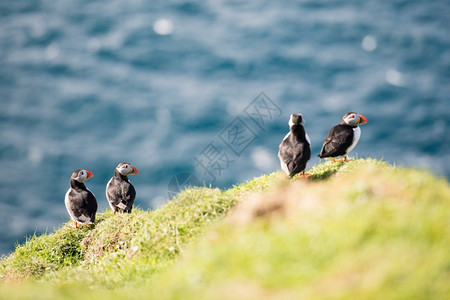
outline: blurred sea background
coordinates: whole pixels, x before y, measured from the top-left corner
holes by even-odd
[[[85,183],[97,197],[100,213],[108,208],[104,189],[118,162],[129,161],[137,167],[141,174],[129,178],[137,189],[136,205],[144,209],[152,209],[168,201],[171,190],[169,182],[179,184],[195,182],[225,188],[279,168],[277,155],[278,145],[288,131],[288,120],[291,113],[302,113],[306,121],[305,127],[312,141],[313,156],[307,168],[319,162],[316,156],[327,132],[348,111],[355,111],[367,116],[369,124],[362,126],[362,137],[350,156],[379,158],[400,165],[423,167],[448,178],[450,174],[450,4],[449,0],[335,1],[223,1],[217,0],[177,1],[109,0],[54,1],[2,0],[0,4],[0,253],[7,254],[27,236],[49,232],[69,220],[63,201],[70,175],[77,168],[92,170],[94,177]],[[241,137],[230,135],[232,128],[251,134]],[[241,147],[236,151],[230,147],[230,139]]]

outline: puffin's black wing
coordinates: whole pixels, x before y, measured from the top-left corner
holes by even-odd
[[[327,135],[324,140],[323,146],[318,156],[321,158],[342,156],[346,154],[346,150],[351,146],[353,139],[353,129],[351,126],[344,124],[340,124],[335,126],[331,129]]]
[[[282,164],[286,166],[288,172],[291,173],[291,172],[293,168],[293,162],[294,152],[291,146],[291,143],[289,138],[285,138],[282,142],[279,147],[279,150],[278,155],[280,159]]]
[[[97,213],[98,205],[96,199],[92,192],[89,190],[87,190],[88,194],[88,196],[86,200],[86,211],[82,214],[88,218],[92,224],[95,220],[96,211]]]
[[[305,170],[307,161],[310,159],[311,151],[309,143],[305,140],[300,142],[294,140],[295,138],[291,135],[282,142],[279,149],[279,156],[286,165],[289,172],[289,176],[292,176],[304,170]]]
[[[73,189],[68,193],[69,200],[67,204],[67,208],[70,214],[74,217],[77,222],[82,223],[92,223],[95,221],[95,217],[98,207],[96,199],[92,192],[87,190],[78,191]]]
[[[122,211],[130,213],[133,205],[136,194],[136,192],[134,186],[129,182],[127,182],[127,184],[122,185],[122,200],[121,202],[127,207]]]
[[[118,211],[123,212],[131,212],[134,201],[136,194],[136,192],[133,186],[130,182],[121,180],[117,180],[116,178],[112,178],[111,182],[109,184],[106,192],[108,200],[113,208]]]

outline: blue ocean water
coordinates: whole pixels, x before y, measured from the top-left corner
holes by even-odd
[[[305,127],[312,141],[313,156],[308,167],[318,163],[316,156],[326,133],[348,111],[356,111],[366,116],[370,123],[363,126],[361,139],[352,154],[361,157],[376,157],[401,165],[424,167],[446,177],[450,177],[450,23],[450,2],[446,0],[358,1],[345,0],[301,1],[146,1],[140,0],[52,1],[2,0],[0,4],[0,203],[0,254],[13,251],[15,242],[23,242],[26,235],[51,231],[69,219],[64,206],[64,197],[72,171],[79,168],[91,170],[95,176],[85,183],[97,197],[100,212],[108,208],[103,189],[120,161],[129,161],[139,169],[140,174],[130,178],[137,190],[136,205],[148,210],[161,205],[174,193],[173,186],[195,182],[223,188],[280,168],[277,158],[278,145],[288,130],[287,122],[291,113],[302,113],[306,121]]]

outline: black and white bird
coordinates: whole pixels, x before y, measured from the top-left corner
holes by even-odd
[[[65,195],[65,206],[72,220],[71,226],[78,228],[81,225],[94,223],[97,210],[98,207],[96,199],[93,193],[85,187],[84,181],[92,177],[93,175],[89,170],[77,169],[72,174],[70,180],[70,187]]]
[[[345,161],[348,161],[347,155],[350,151],[354,149],[360,138],[361,134],[361,130],[358,125],[369,123],[366,117],[355,112],[349,112],[344,115],[339,124],[335,126],[329,131],[324,140],[322,148],[318,156],[321,158],[326,158],[330,157],[334,159],[334,158],[343,156]]]
[[[115,168],[114,175],[107,184],[106,189],[106,196],[110,206],[113,209],[114,213],[118,212],[123,213],[125,212],[130,213],[135,200],[136,192],[134,186],[130,182],[127,175],[135,175],[139,174],[138,170],[131,164],[127,162],[122,162]]]
[[[303,177],[306,165],[311,155],[311,149],[309,137],[305,131],[304,126],[305,122],[301,114],[291,114],[289,122],[290,132],[285,136],[279,147],[278,156],[280,160],[281,167],[285,175],[291,177],[303,171]]]

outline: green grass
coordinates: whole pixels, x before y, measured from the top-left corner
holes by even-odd
[[[194,188],[185,190],[164,206],[154,211],[134,210],[132,214],[117,215],[107,212],[99,214],[96,224],[91,228],[73,229],[65,225],[53,233],[31,238],[0,264],[0,277],[4,283],[0,290],[0,299],[77,299],[81,297],[121,299],[261,299],[346,299],[350,298],[373,299],[444,299],[450,297],[450,188],[447,181],[423,170],[396,168],[375,159],[360,159],[345,163],[326,162],[309,169],[310,179],[283,179],[280,172],[264,175],[224,191],[207,188]]]

